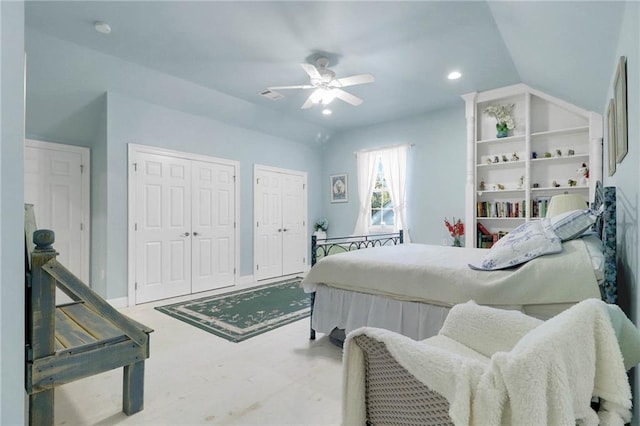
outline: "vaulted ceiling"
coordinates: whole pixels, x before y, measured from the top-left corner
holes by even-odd
[[[522,82],[590,110],[603,109],[615,59],[615,50],[625,2],[597,1],[571,2],[399,1],[324,1],[244,2],[200,1],[188,2],[150,1],[128,2],[72,1],[27,1],[25,20],[28,28],[183,79],[243,101],[246,105],[336,132],[461,105],[461,94]],[[319,55],[327,56],[337,77],[368,73],[375,75],[375,82],[344,89],[364,100],[357,108],[335,99],[332,104],[333,114],[328,117],[321,115],[320,108],[300,109],[311,90],[285,90],[283,99],[271,100],[259,95],[268,86],[309,84],[309,78],[299,64],[312,61]],[[113,30],[107,35],[94,31],[94,21],[106,21]],[[446,75],[453,70],[460,70],[462,78],[451,82]]]

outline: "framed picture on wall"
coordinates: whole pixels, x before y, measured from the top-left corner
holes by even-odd
[[[627,133],[627,93],[626,70],[626,57],[622,56],[619,61],[614,83],[615,116],[616,126],[616,162],[620,163],[626,155],[628,150]]]
[[[608,175],[611,176],[616,173],[616,157],[617,159],[616,150],[616,124],[615,101],[611,98],[608,105],[607,114],[607,120],[608,150]]]
[[[332,203],[344,202],[348,202],[348,181],[347,174],[339,174],[330,176],[330,198]]]

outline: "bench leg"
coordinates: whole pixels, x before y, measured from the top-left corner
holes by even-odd
[[[54,422],[54,389],[48,390],[29,395],[29,426],[53,426]]]
[[[144,361],[140,361],[130,365],[124,366],[123,391],[123,412],[127,415],[131,415],[141,411],[144,407]]]

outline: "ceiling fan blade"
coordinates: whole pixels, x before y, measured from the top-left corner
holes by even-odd
[[[304,71],[308,74],[310,78],[315,79],[321,79],[321,76],[316,67],[313,65],[305,63],[301,63],[303,64],[300,64]]]
[[[339,87],[344,87],[361,84],[370,83],[375,81],[374,75],[368,74],[362,74],[360,75],[356,75],[342,78],[334,80],[339,83]]]
[[[295,85],[293,86],[282,86],[268,87],[269,90],[281,90],[300,89],[309,89],[315,87],[311,85]]]
[[[322,99],[323,91],[322,89],[317,89],[310,95],[302,106],[301,109],[306,109],[310,108],[314,105],[319,103]]]
[[[356,96],[343,90],[338,88],[334,88],[333,90],[336,97],[354,106],[356,106],[360,105],[363,101],[363,100]]]

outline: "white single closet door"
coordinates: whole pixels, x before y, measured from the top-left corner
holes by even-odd
[[[136,302],[140,303],[187,294],[191,292],[191,161],[163,155],[139,152],[136,157],[136,254]]]
[[[233,285],[235,281],[235,186],[234,177],[235,169],[232,165],[193,161],[192,166],[193,197],[192,224],[192,292],[205,291]]]
[[[84,149],[87,160],[89,150],[85,148],[71,147],[66,148],[62,145],[27,141],[25,147],[25,167],[24,171],[25,203],[34,204],[37,228],[54,230],[56,239],[54,246],[59,253],[58,260],[74,274],[85,282],[89,283],[89,259],[88,234],[86,240],[84,233],[88,231],[88,224],[83,224],[84,208],[88,208],[88,200],[83,199],[82,181],[83,155],[80,150]]]
[[[304,210],[305,202],[305,186],[303,176],[297,175],[284,175],[282,190],[282,225],[283,231],[282,236],[283,240],[282,247],[282,275],[288,275],[304,271],[304,262],[306,255],[304,219],[306,215]]]
[[[283,242],[282,235],[282,181],[283,175],[279,173],[268,172],[263,170],[256,170],[255,178],[256,180],[254,200],[255,204],[256,220],[255,234],[256,242],[256,281],[283,275],[282,262],[282,246]]]

